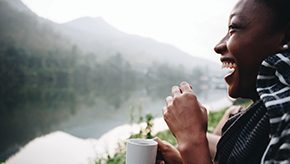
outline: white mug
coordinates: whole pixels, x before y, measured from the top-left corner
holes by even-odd
[[[156,160],[157,153],[157,149],[158,143],[155,141],[148,139],[128,139],[127,142],[126,162],[126,164],[155,164]]]

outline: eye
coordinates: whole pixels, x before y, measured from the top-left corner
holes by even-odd
[[[230,35],[234,32],[235,32],[236,29],[239,29],[239,27],[233,24],[231,24],[230,26],[229,24],[228,31]]]
[[[232,24],[230,25],[229,26],[229,30],[238,28],[236,25]]]

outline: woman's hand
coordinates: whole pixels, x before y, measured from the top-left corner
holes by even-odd
[[[165,141],[163,141],[158,138],[154,138],[153,140],[157,142],[158,142],[158,152],[156,164],[182,164],[182,159],[180,154],[178,150],[172,145]]]
[[[180,84],[180,87],[176,86],[172,87],[172,96],[166,98],[166,106],[162,110],[164,118],[169,128],[173,134],[176,138],[178,143],[178,149],[182,158],[184,164],[189,163],[201,163],[205,164],[207,163],[211,163],[211,158],[208,145],[208,141],[206,136],[207,126],[207,112],[205,108],[198,101],[196,96],[188,83],[184,82]]]
[[[202,133],[205,135],[207,128],[207,112],[205,108],[198,101],[196,96],[192,90],[189,84],[185,82],[180,84],[180,87],[176,86],[172,87],[172,97],[170,96],[166,98],[166,107],[162,108],[164,118],[169,128],[178,141],[185,141],[201,134]]]

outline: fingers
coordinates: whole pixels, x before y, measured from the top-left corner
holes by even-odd
[[[172,94],[172,97],[175,97],[180,95],[184,92],[192,92],[192,86],[190,85],[186,82],[182,82],[180,85],[180,87],[176,86],[173,86],[172,88],[172,92],[171,90]]]
[[[166,106],[168,106],[172,104],[173,100],[174,99],[170,96],[169,96],[165,99],[166,103]]]
[[[227,109],[227,113],[233,113],[234,114],[239,112],[242,108],[242,106],[232,106]]]
[[[163,117],[167,112],[167,107],[163,107],[162,110]]]
[[[190,88],[193,89],[193,88],[190,84]]]
[[[158,148],[156,160],[156,164],[162,164],[163,161],[164,163],[165,164],[162,154],[161,150],[160,146],[161,148],[162,141],[157,137],[152,140],[156,141],[158,144]]]
[[[233,112],[237,113],[241,111],[240,110],[244,107],[240,106],[237,106],[235,111]]]
[[[182,163],[182,158],[179,152],[174,146],[169,143],[165,141],[163,141],[156,137],[156,138],[152,139],[158,143],[158,153],[161,154],[162,158],[158,158],[158,155],[157,158],[157,162],[155,163],[159,164],[163,162],[163,164],[170,163],[172,163],[177,164]]]
[[[172,92],[172,96],[175,97],[181,95],[181,91],[179,87],[177,86],[173,86],[171,92]]]
[[[192,92],[192,88],[187,82],[183,82],[180,84],[180,88],[182,93],[187,92]]]

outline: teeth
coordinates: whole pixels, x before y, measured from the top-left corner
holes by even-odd
[[[222,65],[222,69],[226,68],[229,69],[235,69],[236,68],[236,64],[234,63],[227,62],[223,62]]]

